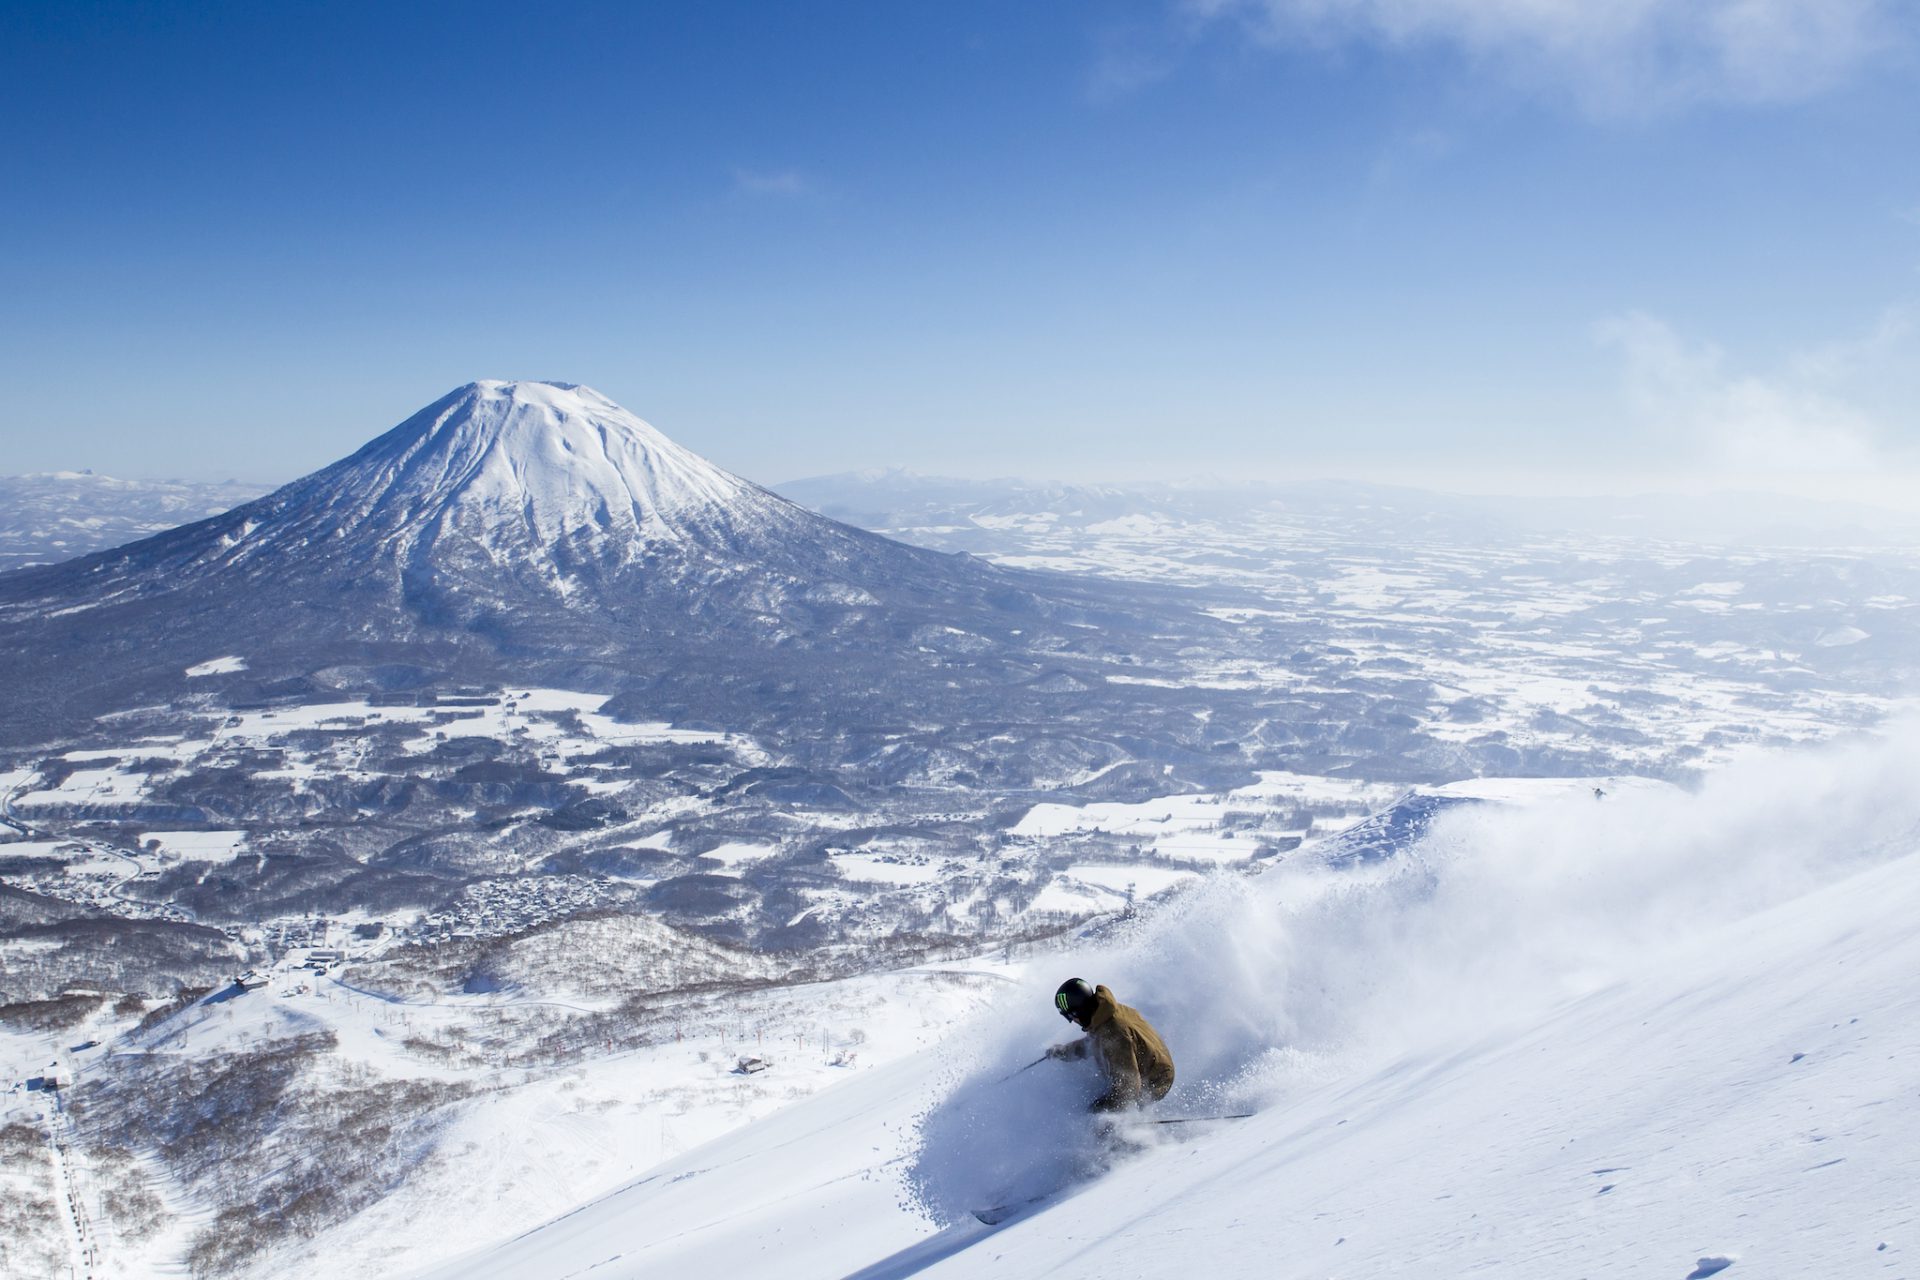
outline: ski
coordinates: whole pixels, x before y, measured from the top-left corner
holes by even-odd
[[[1173,1125],[1233,1120],[1251,1118],[1255,1113],[1232,1113],[1213,1116],[1200,1116],[1144,1120],[1136,1123],[1155,1125]]]
[[[998,1225],[1028,1209],[1054,1197],[1057,1192],[1017,1201],[995,1207],[971,1210],[972,1216],[985,1225]]]

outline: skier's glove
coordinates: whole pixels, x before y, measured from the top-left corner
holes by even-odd
[[[1072,1056],[1073,1041],[1050,1046],[1046,1051],[1046,1058],[1056,1060],[1065,1060]]]

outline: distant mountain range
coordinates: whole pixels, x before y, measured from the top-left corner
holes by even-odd
[[[222,512],[259,496],[267,487],[235,481],[207,482],[120,479],[87,471],[0,476],[0,571],[62,561],[119,545]]]
[[[1211,480],[1094,484],[929,476],[895,467],[822,475],[777,485],[779,493],[824,514],[925,545],[993,549],[995,523],[1018,519],[1050,521],[1065,529],[1126,533],[1126,526],[1098,527],[1126,519],[1233,523],[1276,510],[1363,524],[1385,539],[1409,533],[1478,537],[1581,531],[1606,536],[1661,539],[1721,546],[1865,547],[1907,548],[1920,542],[1920,512],[1758,493],[1595,495],[1460,495],[1399,485],[1337,480],[1306,480],[1288,483]]]

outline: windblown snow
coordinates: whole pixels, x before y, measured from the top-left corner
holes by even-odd
[[[1463,804],[1440,814],[1412,849],[1351,870],[1304,858],[1255,880],[1222,876],[1126,928],[1033,963],[998,1000],[933,1049],[853,1080],[650,1171],[645,1177],[508,1244],[470,1254],[436,1275],[464,1277],[766,1275],[825,1277],[1551,1275],[1912,1275],[1920,1217],[1910,1190],[1920,1183],[1920,933],[1919,724],[1871,740],[1743,758],[1693,791],[1645,786],[1596,799],[1588,788]],[[1095,1084],[1082,1069],[1033,1059],[1065,1033],[1048,1004],[1053,985],[1075,974],[1106,983],[1153,1019],[1174,1051],[1180,1075],[1158,1118],[1256,1111],[1248,1120],[1131,1130],[1137,1150],[1115,1154],[1096,1139],[1082,1109]],[[968,1210],[1050,1196],[993,1228]]]

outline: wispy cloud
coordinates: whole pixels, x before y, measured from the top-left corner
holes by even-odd
[[[735,167],[732,174],[734,189],[737,194],[759,197],[798,197],[815,193],[818,188],[816,183],[806,175],[796,170],[758,170]]]
[[[1794,377],[1819,384],[1840,385],[1866,371],[1886,362],[1910,358],[1908,349],[1916,335],[1916,320],[1920,318],[1920,309],[1909,304],[1888,307],[1866,333],[1858,337],[1831,341],[1794,353],[1788,363]]]
[[[1609,319],[1597,327],[1597,338],[1620,354],[1627,404],[1643,426],[1682,455],[1681,460],[1722,473],[1752,477],[1871,472],[1902,451],[1886,426],[1848,394],[1849,384],[1866,364],[1892,357],[1913,335],[1910,312],[1895,309],[1862,339],[1827,344],[1791,355],[1778,370],[1751,372],[1734,369],[1726,352],[1713,343],[1688,340],[1660,318],[1636,312]]]
[[[1095,55],[1085,82],[1086,96],[1097,104],[1125,98],[1171,76],[1177,70],[1196,25],[1189,14],[1186,21],[1169,25],[1134,22],[1104,26],[1095,37]]]
[[[1754,103],[1793,101],[1825,92],[1848,79],[1877,54],[1906,37],[1912,17],[1900,0],[1181,0],[1188,11],[1210,21],[1235,23],[1255,39],[1272,44],[1330,45],[1370,43],[1396,49],[1439,47],[1454,50],[1522,88],[1551,93],[1566,93],[1595,114],[1638,115],[1699,102]]]

